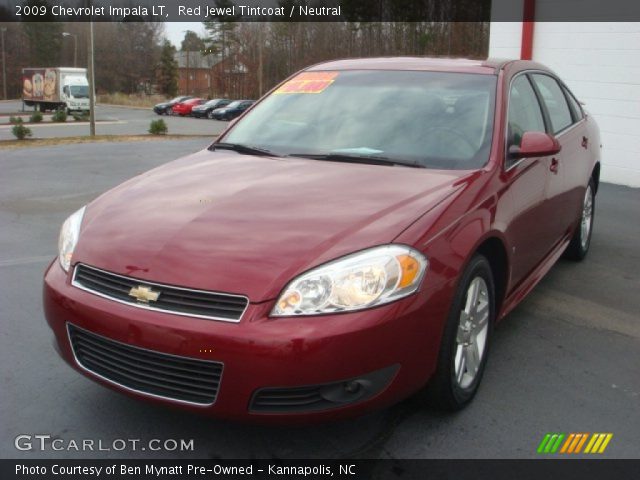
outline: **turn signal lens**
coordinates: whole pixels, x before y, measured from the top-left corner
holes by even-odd
[[[400,264],[401,272],[401,277],[399,283],[397,287],[404,288],[412,284],[420,272],[420,266],[418,261],[413,257],[409,255],[402,255],[397,258]]]

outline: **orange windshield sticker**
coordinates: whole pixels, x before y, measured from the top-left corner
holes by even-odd
[[[303,72],[292,79],[286,82],[277,89],[274,93],[279,94],[308,93],[321,93],[332,83],[333,83],[339,72],[325,72]]]

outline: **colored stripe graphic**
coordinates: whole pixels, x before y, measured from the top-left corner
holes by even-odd
[[[561,433],[547,433],[539,445],[537,452],[540,453],[556,453],[561,444],[563,439],[565,438],[565,434]]]
[[[592,434],[586,433],[571,433],[567,434],[561,433],[547,433],[543,438],[537,449],[537,453],[542,454],[553,454],[557,453],[564,454],[577,454],[581,453],[592,454],[602,454],[605,450],[613,437],[613,433],[596,433]],[[586,443],[586,448],[583,449]]]
[[[614,434],[608,433],[594,433],[587,446],[584,453],[599,454],[604,452],[608,445],[613,435]]]
[[[551,436],[551,434],[547,433],[539,445],[538,450],[537,448],[537,453],[543,453],[544,451],[544,449]]]
[[[575,433],[571,433],[567,438],[560,452],[561,453],[566,453],[570,445],[574,439],[576,435]]]

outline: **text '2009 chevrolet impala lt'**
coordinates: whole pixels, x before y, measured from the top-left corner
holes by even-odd
[[[420,391],[441,407],[457,410],[468,404],[478,389],[490,349],[493,327],[525,297],[562,254],[580,260],[589,249],[600,166],[600,141],[597,125],[562,81],[544,66],[528,61],[481,61],[416,58],[378,58],[335,61],[313,66],[287,79],[253,106],[206,150],[167,164],[125,182],[71,215],[62,226],[58,256],[45,273],[44,306],[61,356],[78,371],[100,383],[133,396],[214,416],[241,420],[306,421],[351,416],[387,406]]]

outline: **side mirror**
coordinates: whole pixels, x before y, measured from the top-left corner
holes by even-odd
[[[513,158],[519,158],[538,157],[554,155],[560,152],[561,146],[557,139],[553,136],[543,132],[536,132],[530,131],[523,134],[520,145],[519,147],[514,145],[509,148],[509,155]]]

